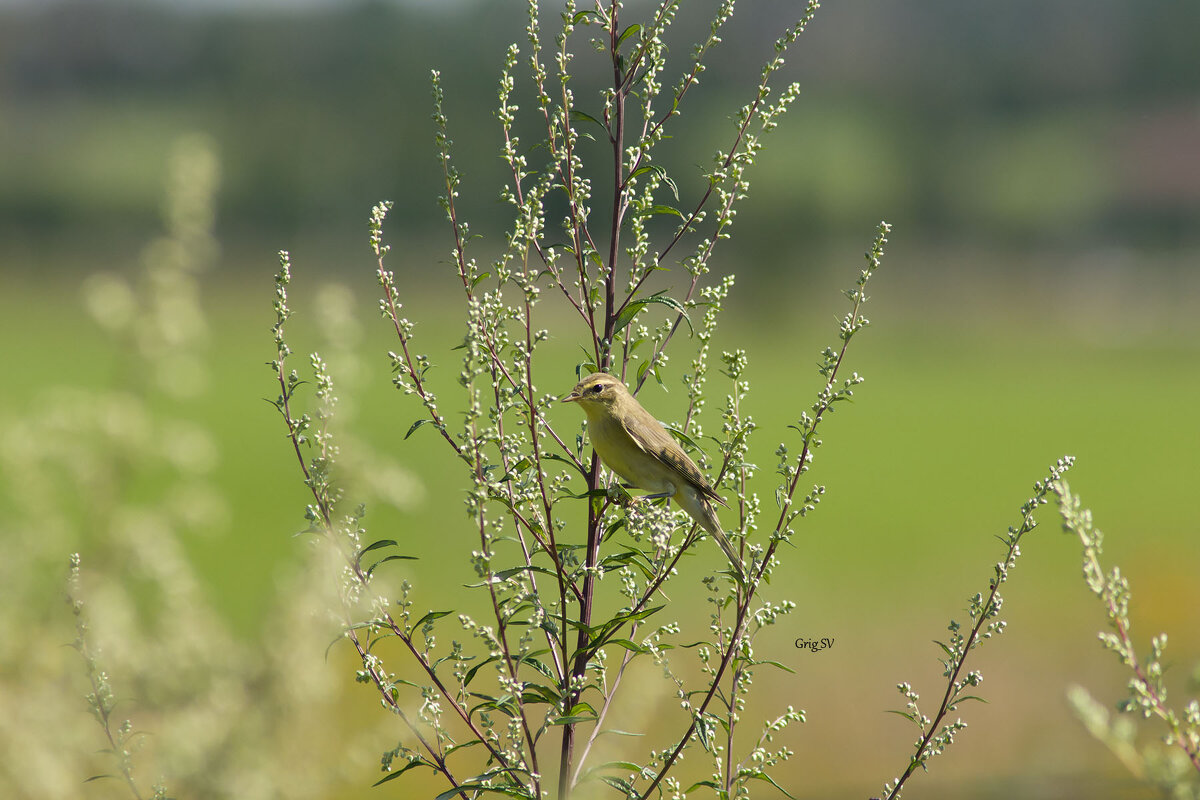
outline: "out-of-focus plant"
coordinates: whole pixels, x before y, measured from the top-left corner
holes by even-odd
[[[237,637],[214,608],[186,553],[188,539],[223,535],[232,521],[217,433],[199,421],[201,408],[213,391],[207,360],[208,323],[201,305],[200,277],[218,253],[212,230],[219,166],[212,142],[194,134],[178,140],[170,162],[164,235],[145,247],[139,270],[127,276],[108,270],[85,281],[83,302],[98,325],[113,372],[111,389],[65,386],[46,390],[34,409],[0,422],[0,535],[6,550],[0,568],[0,796],[16,800],[113,796],[246,797],[324,798],[362,763],[361,732],[339,730],[340,689],[321,657],[328,642],[327,610],[333,599],[315,591],[329,563],[316,557],[295,576],[281,575],[261,639]],[[71,600],[77,630],[62,602],[63,579],[72,552]],[[100,725],[88,723],[89,706]]]
[[[1096,595],[1104,606],[1108,629],[1098,634],[1101,645],[1115,653],[1130,673],[1127,697],[1117,704],[1118,716],[1114,716],[1082,686],[1073,686],[1068,693],[1069,702],[1088,732],[1104,743],[1135,776],[1159,788],[1166,797],[1182,800],[1200,799],[1200,704],[1194,696],[1180,708],[1168,702],[1164,656],[1168,635],[1163,632],[1151,638],[1149,652],[1140,656],[1131,633],[1129,611],[1133,596],[1128,581],[1118,566],[1106,571],[1101,563],[1103,533],[1093,525],[1092,514],[1064,480],[1054,481],[1050,489],[1056,495],[1064,531],[1078,538],[1082,547],[1083,575],[1089,590]],[[1139,717],[1143,720],[1157,719],[1165,728],[1160,744],[1138,747]]]

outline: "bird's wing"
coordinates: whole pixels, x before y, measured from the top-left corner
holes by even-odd
[[[644,419],[634,417],[625,421],[625,426],[634,442],[640,449],[658,460],[689,483],[697,487],[703,496],[722,505],[727,505],[710,484],[704,474],[665,428],[654,418]]]

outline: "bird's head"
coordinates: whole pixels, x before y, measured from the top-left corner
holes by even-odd
[[[562,398],[560,402],[577,402],[586,410],[590,408],[611,407],[616,404],[623,398],[629,396],[628,390],[618,378],[605,373],[592,373],[579,382],[568,395]]]

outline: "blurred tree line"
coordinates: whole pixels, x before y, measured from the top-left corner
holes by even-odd
[[[423,241],[444,232],[435,198],[440,184],[430,125],[429,69],[442,70],[469,214],[477,230],[495,231],[502,221],[494,80],[508,42],[524,42],[525,3],[515,0],[424,4],[363,0],[297,8],[117,0],[44,0],[0,7],[0,268],[60,266],[99,244],[143,240],[155,226],[163,166],[170,143],[181,131],[204,130],[216,140],[226,176],[218,227],[223,241],[291,247],[302,241],[346,256],[362,249],[368,209],[381,198],[396,200],[396,236]],[[752,198],[739,217],[740,243],[748,258],[770,264],[788,234],[862,238],[881,217],[895,222],[906,238],[979,240],[1001,246],[1116,240],[1159,249],[1195,245],[1200,238],[1200,75],[1195,56],[1200,4],[1158,0],[1025,0],[996,4],[935,0],[903,2],[827,2],[788,68],[805,92],[752,175]],[[710,66],[715,79],[687,98],[688,141],[679,141],[670,165],[684,194],[698,189],[688,182],[729,137],[728,110],[744,101],[775,36],[799,13],[796,2],[742,2]],[[671,41],[677,73],[683,70],[704,15],[688,14]],[[593,86],[576,85],[577,100],[599,106]]]

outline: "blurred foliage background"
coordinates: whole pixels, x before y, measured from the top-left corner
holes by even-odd
[[[1181,691],[1200,656],[1200,530],[1194,504],[1200,444],[1200,77],[1195,50],[1200,4],[1153,0],[1072,0],[971,4],[948,0],[828,2],[789,59],[788,74],[804,91],[757,164],[722,264],[739,277],[720,348],[749,350],[763,446],[769,448],[816,391],[815,354],[833,338],[840,299],[879,218],[896,225],[868,314],[874,323],[850,366],[868,377],[855,406],[831,420],[813,478],[831,487],[777,592],[801,603],[795,636],[836,636],[838,645],[817,655],[778,644],[794,675],[767,684],[811,715],[796,741],[792,793],[800,797],[864,797],[903,766],[912,732],[882,709],[898,707],[897,680],[936,694],[935,637],[986,579],[1000,533],[1047,464],[1067,451],[1081,459],[1070,477],[1109,534],[1109,554],[1132,578],[1139,632],[1171,631]],[[466,210],[484,255],[502,240],[504,175],[493,108],[504,47],[523,38],[523,2],[4,1],[0,8],[0,301],[7,378],[0,406],[7,443],[64,387],[125,391],[131,374],[82,309],[94,272],[134,276],[143,244],[159,235],[169,158],[179,139],[200,132],[219,159],[213,252],[198,277],[198,302],[208,322],[195,344],[207,377],[160,401],[212,432],[219,513],[182,535],[182,550],[200,578],[198,592],[244,644],[272,627],[275,595],[299,575],[305,551],[289,534],[301,527],[304,492],[268,405],[272,275],[278,248],[293,252],[298,308],[343,308],[340,360],[352,390],[353,424],[377,451],[391,454],[392,509],[375,518],[376,532],[442,530],[461,493],[452,464],[419,435],[403,441],[415,412],[390,390],[384,353],[391,345],[375,314],[365,220],[373,202],[395,200],[388,228],[395,269],[436,360],[453,375],[458,330],[430,112],[428,70],[442,71]],[[1115,701],[1124,679],[1093,639],[1102,617],[1079,580],[1076,549],[1048,512],[1007,592],[1011,631],[980,654],[989,705],[966,710],[972,728],[912,793],[929,796],[1144,796],[1073,720],[1061,698],[1072,681]],[[725,137],[777,35],[800,11],[795,2],[743,0],[682,119],[668,166],[686,194]],[[331,671],[348,720],[371,719],[374,701],[350,685],[350,663],[315,649],[312,668]],[[713,3],[688,2],[670,41],[679,70]],[[31,612],[53,647],[71,640],[65,606]],[[443,604],[454,596],[439,574],[417,566],[408,577]],[[36,527],[5,526],[6,546],[18,564]],[[357,796],[374,778],[369,769],[345,776],[345,796]],[[668,418],[679,393],[657,393],[646,404]],[[81,507],[79,551],[100,548]],[[363,736],[368,763],[396,738]],[[563,392],[574,382],[570,342],[561,351]],[[328,342],[328,318],[303,329],[316,345]],[[63,796],[105,792],[79,775]],[[581,74],[575,96],[595,99],[596,78]],[[40,598],[57,598],[59,576],[49,569]],[[5,693],[46,675],[9,674]],[[128,491],[153,497],[152,476]],[[65,671],[63,692],[82,692]],[[12,635],[31,635],[18,616]]]

